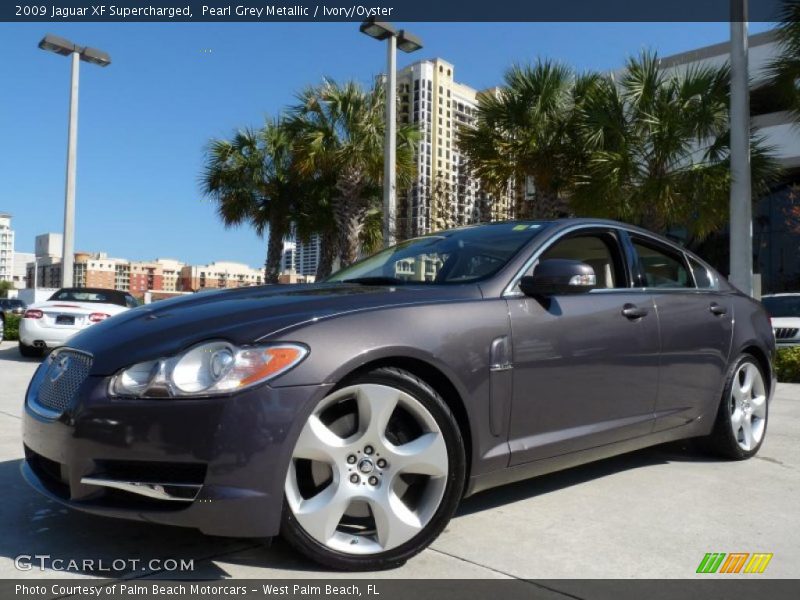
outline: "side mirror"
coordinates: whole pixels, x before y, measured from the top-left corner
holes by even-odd
[[[534,271],[533,275],[522,277],[519,283],[519,287],[525,295],[535,297],[544,297],[556,295],[574,294],[588,292],[596,287],[596,276],[592,267],[582,262],[565,259],[549,259],[540,261]]]

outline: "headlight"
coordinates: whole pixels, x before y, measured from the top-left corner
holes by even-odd
[[[113,396],[154,397],[187,397],[225,394],[244,389],[273,378],[285,372],[301,362],[308,354],[308,348],[297,344],[275,344],[247,347],[238,347],[224,341],[212,341],[195,346],[176,356],[136,364],[116,374],[110,382],[110,392]]]

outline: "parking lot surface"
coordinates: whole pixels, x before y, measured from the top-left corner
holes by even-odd
[[[687,443],[661,446],[488,491],[465,500],[453,521],[434,544],[403,567],[378,574],[380,578],[692,578],[705,552],[766,552],[775,554],[762,577],[797,578],[800,574],[800,397],[800,385],[780,385],[772,404],[767,438],[757,458],[743,462],[729,462],[696,454]],[[211,538],[192,530],[101,518],[71,511],[38,495],[22,481],[19,471],[22,454],[20,419],[25,388],[39,361],[20,358],[15,343],[0,343],[0,484],[5,494],[0,509],[0,578],[109,577],[112,573],[97,570],[100,563],[107,569],[114,559],[141,559],[134,567],[113,571],[113,576],[177,578],[161,566],[166,558],[193,560],[193,571],[176,574],[180,578],[325,578],[353,576],[320,570],[277,539],[269,546],[258,540]],[[15,564],[19,555],[49,555],[51,560],[93,560],[95,567],[66,572],[47,567],[20,571]]]

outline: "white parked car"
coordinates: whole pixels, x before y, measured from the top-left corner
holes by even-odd
[[[762,302],[770,316],[773,329],[778,346],[793,346],[800,345],[800,293],[782,293],[762,297]]]
[[[37,356],[42,354],[48,349],[64,345],[68,339],[81,330],[112,316],[138,306],[139,302],[131,294],[121,291],[96,288],[63,288],[54,293],[47,301],[28,306],[19,324],[19,351],[24,356]]]

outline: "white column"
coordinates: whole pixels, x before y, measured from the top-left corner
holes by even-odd
[[[71,56],[72,61],[71,76],[71,84],[68,137],[68,147],[65,200],[62,263],[62,287],[71,287],[73,283],[74,241],[75,201],[76,177],[77,143],[78,109],[79,75],[80,52],[73,52]]]

